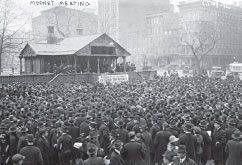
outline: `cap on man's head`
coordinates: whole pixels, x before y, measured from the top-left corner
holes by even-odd
[[[25,159],[25,156],[24,156],[20,154],[15,154],[12,158],[12,163],[18,163],[20,161]]]

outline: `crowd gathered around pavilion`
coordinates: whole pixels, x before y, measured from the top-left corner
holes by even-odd
[[[164,76],[157,77],[153,80],[133,81],[116,84],[85,83],[75,84],[64,84],[56,86],[42,83],[38,84],[13,84],[4,86],[4,95],[1,99],[0,110],[1,116],[0,127],[1,133],[6,135],[9,140],[10,157],[4,155],[4,150],[1,150],[1,162],[7,161],[14,165],[103,165],[107,164],[114,165],[206,165],[209,160],[213,160],[216,165],[242,165],[242,145],[241,141],[242,121],[242,84],[239,79],[231,78],[223,80],[211,78],[204,76],[180,77],[176,74],[164,74]]]

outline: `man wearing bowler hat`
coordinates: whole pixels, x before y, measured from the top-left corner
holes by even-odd
[[[201,156],[201,161],[202,165],[206,165],[207,164],[207,160],[211,157],[211,140],[212,142],[211,133],[210,136],[206,130],[207,128],[207,121],[205,120],[201,120],[199,124],[199,126],[201,129],[200,134],[203,138],[204,143],[203,148],[203,152]]]
[[[60,165],[70,165],[70,162],[73,156],[73,143],[72,138],[69,134],[68,136],[68,127],[64,125],[61,130],[61,135],[57,141],[57,146],[59,161]]]
[[[10,144],[10,157],[11,157],[16,154],[17,154],[17,146],[19,138],[18,137],[16,133],[16,131],[17,131],[15,126],[13,126],[9,128],[9,132]]]
[[[226,162],[226,165],[240,165],[242,162],[242,144],[240,140],[241,140],[242,136],[240,131],[238,130],[237,130],[231,135],[232,139],[233,140],[229,140],[227,144],[226,143],[225,151],[228,155],[228,158]]]
[[[180,138],[180,144],[185,145],[186,147],[187,152],[187,156],[193,160],[196,161],[196,139],[194,135],[192,134],[193,126],[190,122],[186,122],[183,129],[184,133],[185,134],[181,134],[179,138]]]
[[[226,144],[226,134],[224,130],[222,130],[221,125],[222,123],[220,119],[218,119],[214,121],[214,132],[212,134],[212,157],[215,163],[215,165],[221,165],[223,164],[224,152],[224,148]]]
[[[135,141],[135,136],[136,136],[134,131],[132,131],[128,133],[128,136],[130,141],[126,144],[124,146],[122,152],[121,150],[121,154],[125,161],[125,165],[145,165],[145,152],[141,144]]]
[[[41,152],[39,148],[34,146],[34,135],[32,134],[28,134],[27,137],[27,146],[23,147],[20,151],[19,153],[24,156],[25,156],[25,158],[23,162],[24,165],[43,165],[43,160]]]
[[[19,152],[21,148],[25,147],[26,145],[27,147],[27,135],[28,129],[24,127],[23,127],[20,129],[21,135],[19,138],[18,144],[17,147],[17,152]]]
[[[128,130],[125,128],[124,127],[125,124],[123,120],[119,120],[116,122],[116,126],[118,127],[117,131],[118,129],[119,136],[119,140],[120,140],[125,144],[129,141],[128,138]]]

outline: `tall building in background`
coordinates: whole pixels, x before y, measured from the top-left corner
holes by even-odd
[[[152,65],[159,66],[157,67],[162,67],[170,64],[178,59],[179,59],[179,54],[180,36],[179,31],[180,33],[179,22],[179,17],[178,13],[175,13],[171,11],[169,12],[151,14],[147,14],[146,16],[147,30],[147,36],[148,42],[147,44],[148,48],[147,50],[148,54],[151,58]]]
[[[204,59],[204,63],[205,67],[218,66],[225,66],[235,61],[242,62],[242,54],[241,56],[242,48],[242,9],[233,5],[227,5],[219,2],[208,0],[200,0],[200,1],[180,3],[179,7],[180,9],[180,25],[181,29],[187,29],[182,31],[182,35],[187,35],[191,32],[200,32],[198,31],[201,26],[208,27],[204,25],[209,24],[213,24],[218,40],[212,52]],[[193,58],[192,52],[190,48],[186,46],[181,46],[180,53],[182,62],[186,64],[191,64]]]
[[[105,32],[122,44],[132,55],[130,61],[134,62],[139,69],[139,65],[143,65],[143,63],[140,63],[140,59],[142,59],[145,54],[147,54],[146,20],[145,18],[147,13],[151,13],[166,12],[170,10],[170,5],[169,0],[110,0],[99,0],[98,6],[99,24],[99,32]]]
[[[50,37],[55,38],[61,39],[69,37],[74,37],[80,35],[87,35],[96,34],[98,30],[97,25],[98,27],[98,19],[97,15],[94,14],[94,11],[86,9],[82,10],[72,9],[64,7],[55,7],[50,9],[42,11],[40,16],[38,16],[32,19],[32,28],[33,34],[36,39],[37,42],[41,41],[45,41],[46,43],[46,38]],[[49,35],[51,34],[52,36]]]

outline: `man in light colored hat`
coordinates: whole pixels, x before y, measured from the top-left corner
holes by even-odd
[[[237,130],[231,135],[232,139],[233,140],[229,140],[227,144],[226,143],[225,151],[228,155],[228,158],[226,162],[226,165],[238,165],[242,163],[242,144],[240,140],[241,140],[242,136],[240,131],[238,130]]]

